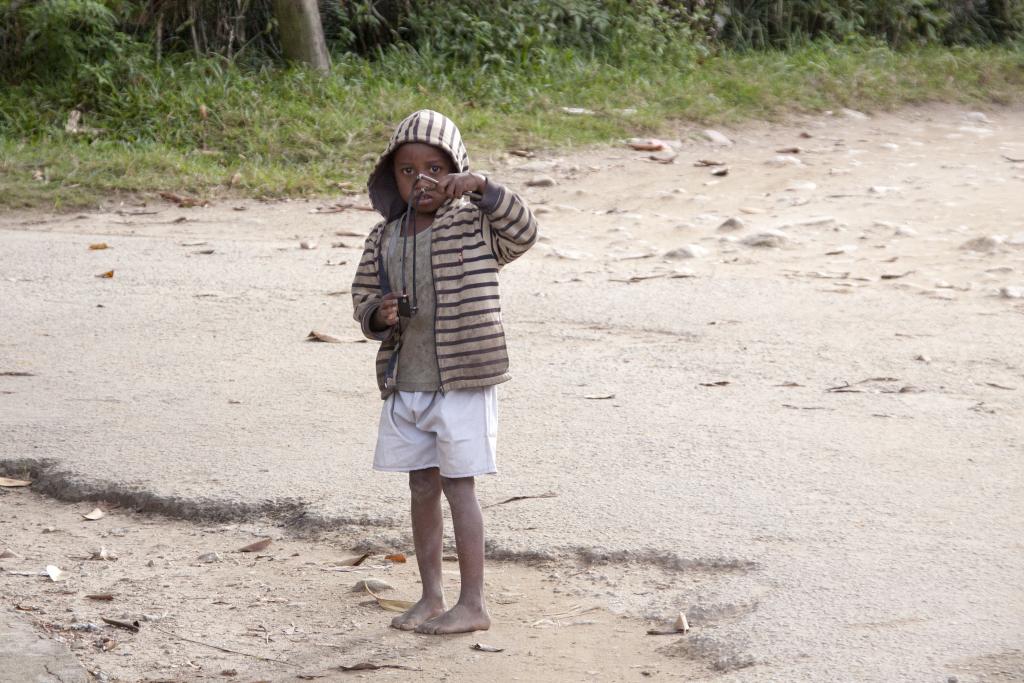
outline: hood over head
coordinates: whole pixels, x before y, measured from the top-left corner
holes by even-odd
[[[373,207],[389,221],[399,216],[405,211],[406,205],[402,200],[395,182],[392,164],[392,157],[396,149],[406,142],[421,142],[437,147],[445,151],[452,161],[453,172],[464,172],[469,170],[468,155],[459,130],[455,124],[445,116],[435,111],[425,109],[413,113],[404,119],[397,127],[388,145],[380,157],[368,180],[369,197]]]

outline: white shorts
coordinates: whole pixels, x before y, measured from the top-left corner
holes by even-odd
[[[445,394],[438,392],[395,392],[385,400],[381,414],[373,468],[380,471],[407,472],[437,467],[442,477],[457,478],[496,473],[497,398],[495,385],[481,388],[451,391]]]

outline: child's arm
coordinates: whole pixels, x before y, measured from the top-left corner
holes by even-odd
[[[390,335],[393,329],[389,326],[381,328],[379,318],[376,314],[384,299],[380,284],[376,254],[378,241],[383,233],[384,225],[383,222],[374,227],[366,239],[362,256],[351,287],[354,310],[353,317],[361,326],[363,334],[368,338],[378,341],[385,341]]]
[[[531,210],[517,194],[500,185],[488,180],[482,193],[482,199],[475,203],[485,215],[485,237],[489,238],[492,250],[500,266],[509,263],[523,254],[536,243],[538,237],[537,222]]]
[[[439,189],[449,197],[458,197],[468,192],[478,192],[483,196],[474,202],[487,219],[484,226],[484,237],[488,240],[499,266],[507,264],[525,253],[537,240],[537,223],[534,215],[518,195],[477,173],[466,172],[448,175],[438,183]]]

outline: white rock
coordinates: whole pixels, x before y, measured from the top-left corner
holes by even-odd
[[[690,244],[665,252],[664,257],[672,260],[696,258],[700,258],[708,255],[709,250],[702,246],[694,244]]]
[[[856,120],[866,120],[869,118],[867,114],[859,111],[847,108],[841,109],[841,113],[848,118]]]
[[[557,182],[549,176],[543,175],[539,175],[529,179],[526,183],[526,185],[532,187],[553,187]]]
[[[992,252],[997,250],[1004,242],[1004,238],[1000,236],[982,236],[964,242],[959,248],[963,250],[979,252]]]
[[[360,593],[370,591],[377,593],[384,591],[393,589],[392,585],[384,580],[373,578],[366,578],[356,582],[351,589],[351,592]]]
[[[199,556],[198,559],[199,561],[207,563],[212,563],[219,562],[223,559],[220,554],[216,552],[210,552]]]
[[[1001,297],[1009,299],[1024,299],[1024,287],[1008,286],[1007,287],[1003,287],[998,291]]]
[[[986,124],[990,124],[991,122],[989,118],[983,112],[977,111],[972,111],[964,114],[964,119],[972,122]]]
[[[1020,232],[1015,234],[1006,240],[1005,242],[1007,245],[1016,247],[1019,246],[1024,246],[1024,232]]]
[[[905,226],[900,225],[896,227],[894,235],[902,237],[913,237],[917,235],[917,231],[912,228]]]
[[[768,165],[774,167],[799,166],[803,166],[803,162],[799,157],[792,155],[777,155],[765,162]]]
[[[717,228],[717,232],[721,232],[723,233],[740,231],[747,227],[742,219],[735,217],[730,217],[720,224]]]
[[[300,248],[304,250],[313,250],[317,248],[318,244],[316,240],[312,239],[304,239],[299,242]]]
[[[702,132],[705,138],[714,144],[722,146],[730,146],[733,144],[732,140],[717,130],[711,129],[707,129]]]
[[[898,144],[892,143],[883,143],[879,145],[880,148],[892,151],[898,151],[900,147]]]
[[[745,237],[740,241],[746,246],[770,248],[780,248],[784,246],[788,243],[789,239],[788,235],[780,230],[774,229],[770,229]]]

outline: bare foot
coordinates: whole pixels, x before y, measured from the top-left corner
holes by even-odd
[[[422,598],[406,612],[392,619],[391,627],[401,630],[412,631],[425,622],[445,614],[446,605],[443,600]]]
[[[462,633],[489,629],[490,619],[486,610],[482,607],[478,609],[467,607],[461,604],[457,605],[441,615],[424,622],[414,630],[419,633],[439,635],[444,634]]]

